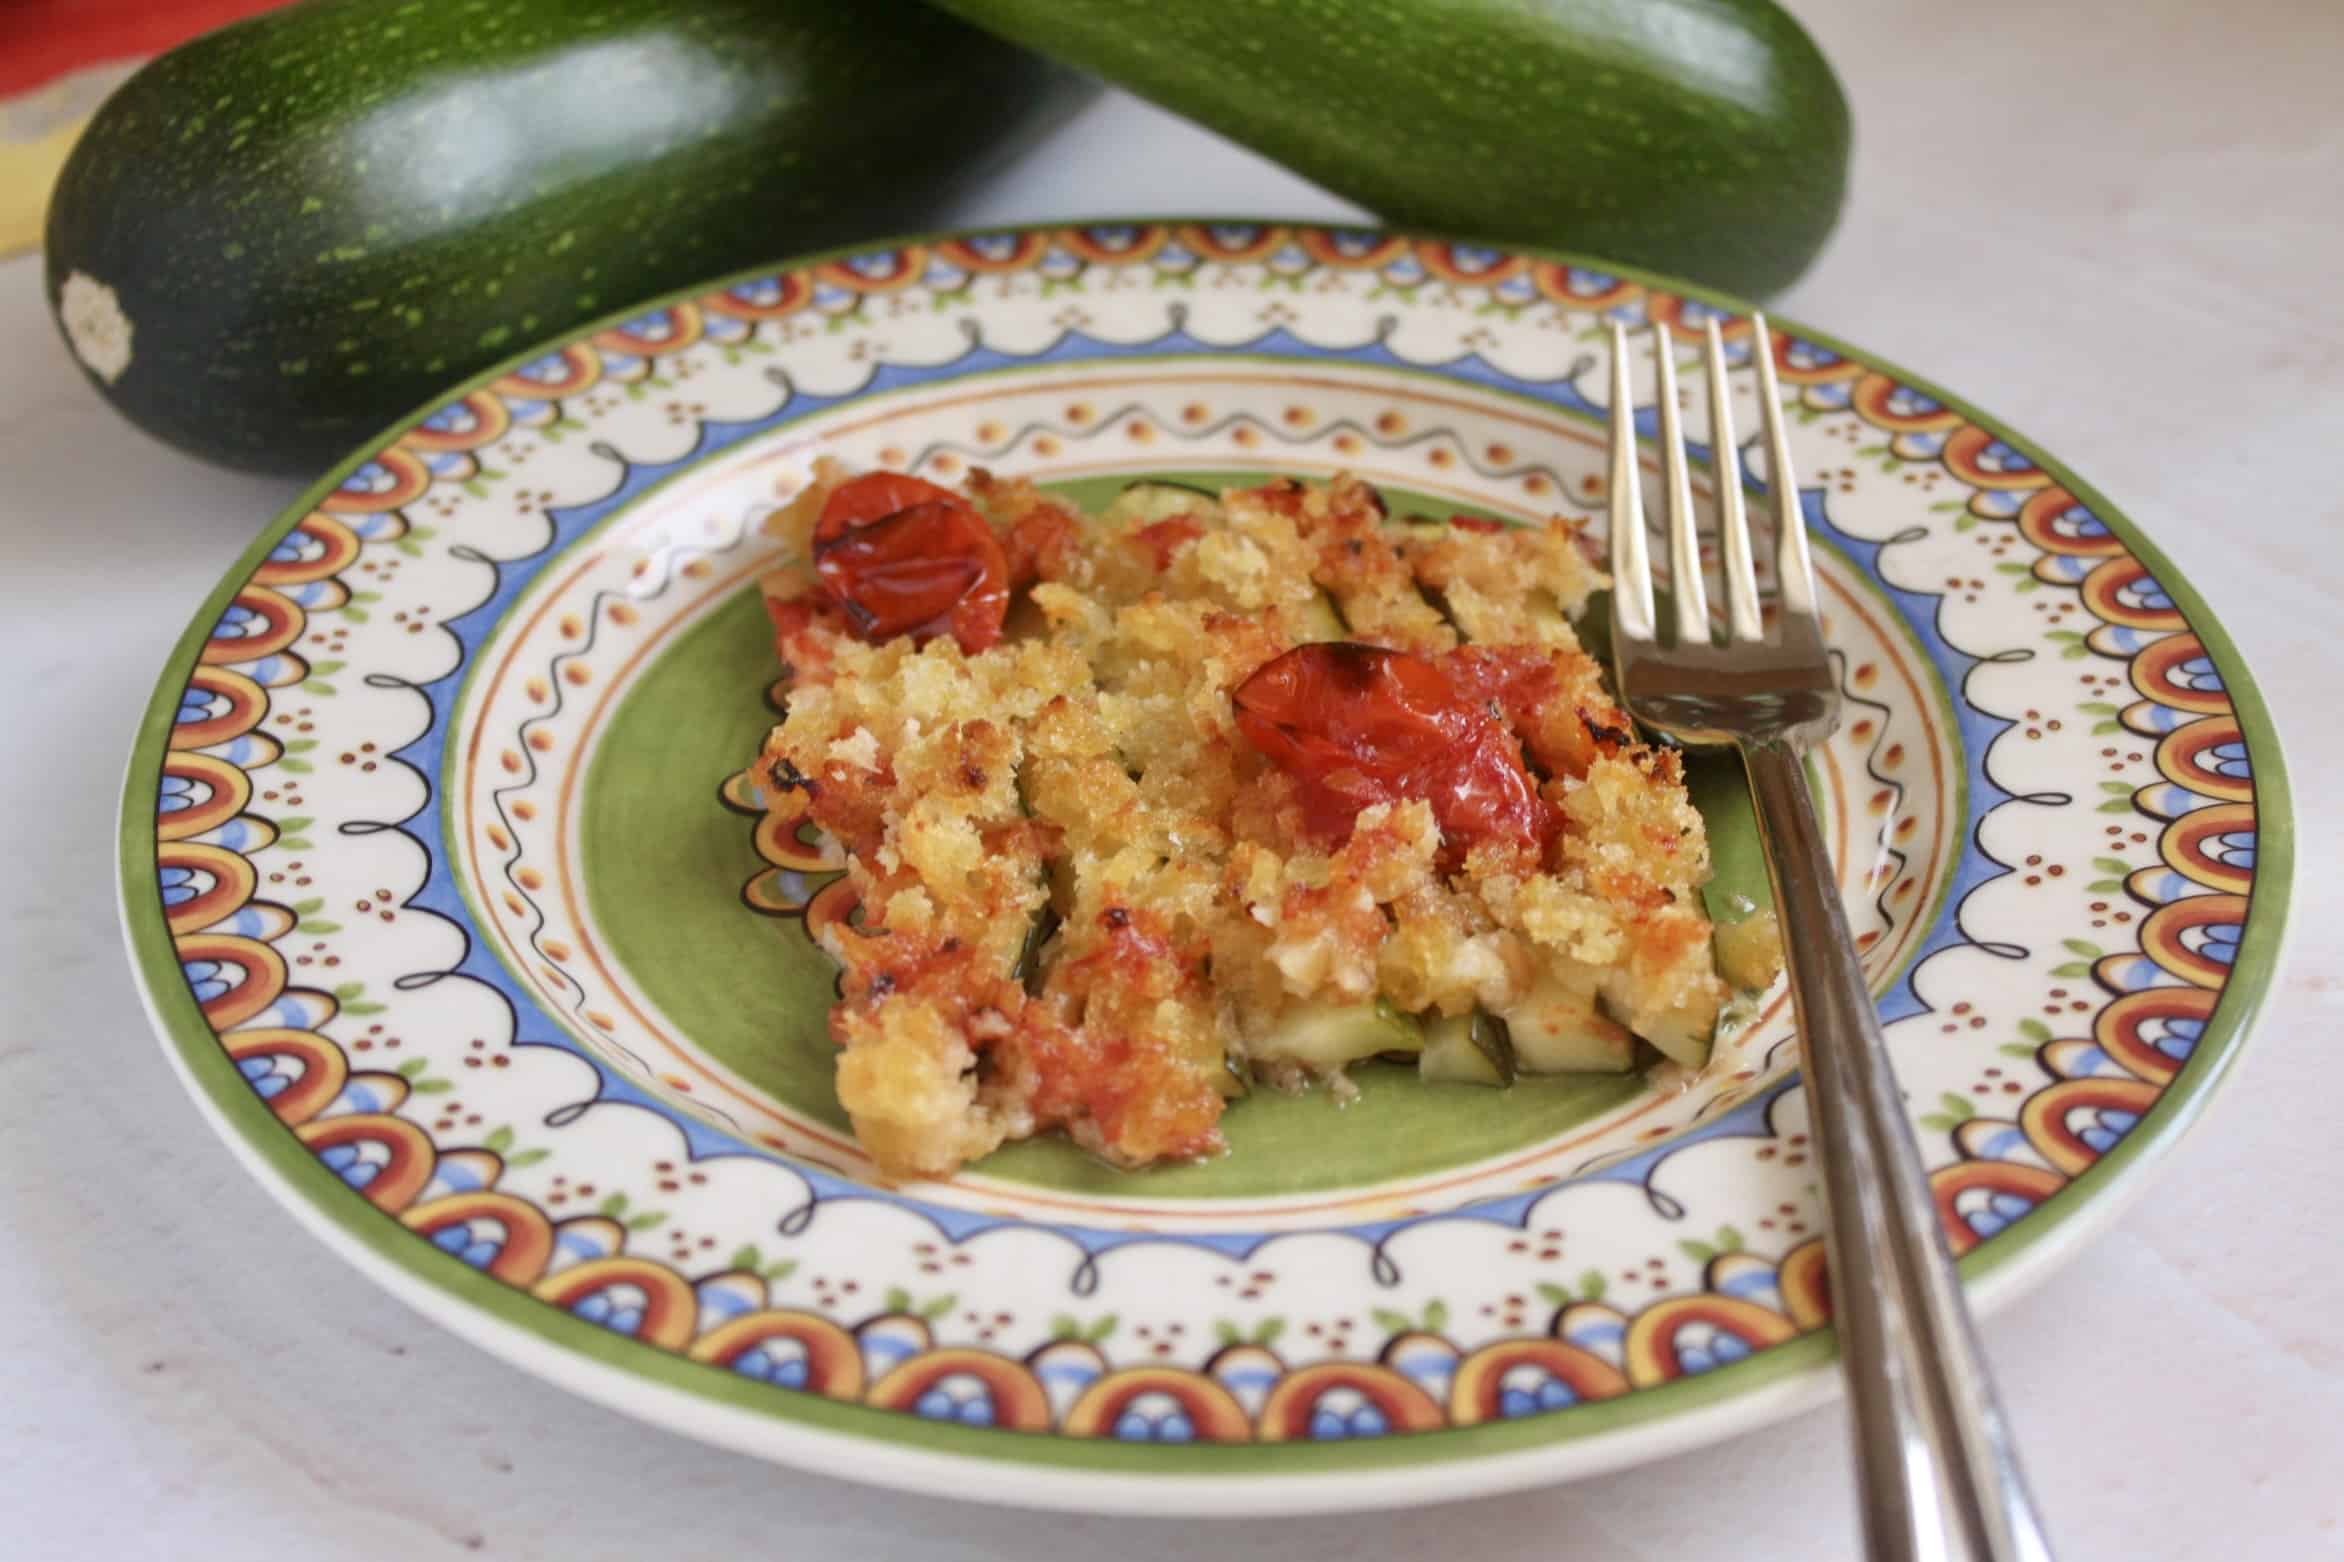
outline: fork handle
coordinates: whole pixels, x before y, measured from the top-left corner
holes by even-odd
[[[1967,1310],[1850,933],[1797,750],[1784,740],[1755,740],[1742,745],[1775,897],[1783,919],[1790,986],[1803,1047],[1810,1118],[1821,1150],[1834,1324],[1851,1404],[1866,1553],[1871,1562],[2051,1562],[2052,1554],[2021,1474]]]

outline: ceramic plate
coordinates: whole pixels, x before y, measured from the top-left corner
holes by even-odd
[[[1407,510],[1602,519],[1606,322],[1721,323],[1737,361],[1738,426],[1755,429],[1746,317],[1701,291],[1571,260],[1369,232],[1235,223],[1132,223],[964,234],[824,257],[659,302],[514,359],[354,458],[268,527],[181,640],[141,729],[122,816],[127,935],[167,1051],[226,1140],[313,1231],[405,1299],[488,1349],[595,1398],[708,1440],[865,1480],[1032,1505],[1176,1512],[1361,1508],[1528,1485],[1657,1455],[1750,1425],[1830,1390],[1817,1179],[1779,991],[1690,1079],[1549,1080],[1498,1093],[1369,1066],[1356,1103],[1255,1096],[1229,1113],[1230,1155],[1207,1165],[1120,1176],[1056,1141],[1013,1146],[947,1184],[880,1186],[833,1100],[824,1019],[834,974],[806,927],[839,912],[829,845],[761,815],[739,774],[771,721],[774,666],[752,579],[774,559],[758,521],[802,487],[818,454],[954,480],[981,464],[1096,502],[1136,475],[1363,474]],[[2105,1219],[2229,1066],[2279,940],[2289,823],[2272,730],[2225,638],[2187,587],[2107,503],[2025,442],[1899,370],[1791,324],[1775,338],[1849,716],[1812,773],[1946,1228],[1988,1304]],[[1698,768],[1725,896],[1765,892],[1734,774]]]

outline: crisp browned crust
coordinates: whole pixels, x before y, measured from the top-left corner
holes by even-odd
[[[1026,484],[976,473],[964,489],[1001,536],[1018,592],[1003,643],[970,657],[949,639],[862,644],[822,605],[808,570],[783,568],[768,578],[791,698],[758,763],[770,787],[810,786],[809,815],[846,847],[863,931],[833,927],[825,943],[846,969],[831,1031],[841,1050],[837,1086],[862,1143],[892,1176],[940,1176],[1001,1143],[1056,1128],[1123,1166],[1215,1153],[1232,1060],[1274,1064],[1279,1019],[1296,1004],[1385,1000],[1414,1013],[1501,1009],[1558,970],[1629,1026],[1707,1027],[1724,997],[1697,888],[1707,874],[1707,841],[1673,753],[1638,743],[1565,618],[1601,583],[1567,522],[1506,532],[1395,523],[1366,484],[1272,485],[1086,520]],[[1442,656],[1510,721],[1563,824],[1545,860],[1477,848],[1446,873],[1432,810],[1420,800],[1369,808],[1334,850],[1303,835],[1291,783],[1256,755],[1234,727],[1231,690],[1271,658],[1328,634]],[[845,474],[830,470],[772,529],[802,550],[825,492]],[[1060,924],[1031,973],[1018,970],[1029,932],[1047,909]]]

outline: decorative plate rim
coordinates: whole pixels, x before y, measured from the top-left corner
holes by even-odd
[[[203,599],[170,654],[132,741],[117,847],[119,906],[134,978],[167,1056],[205,1117],[271,1193],[336,1252],[434,1321],[549,1380],[678,1432],[848,1478],[1016,1505],[1167,1514],[1296,1512],[1386,1506],[1472,1495],[1627,1465],[1787,1414],[1836,1392],[1828,1329],[1802,1335],[1723,1368],[1575,1409],[1570,1417],[1480,1423],[1367,1442],[1170,1447],[958,1427],[810,1394],[774,1394],[735,1375],[624,1339],[432,1252],[393,1216],[357,1196],[299,1142],[227,1062],[186,985],[159,906],[154,827],[161,753],[185,679],[220,615],[278,542],[347,477],[444,406],[541,357],[549,347],[718,290],[855,255],[970,237],[1056,232],[1080,226],[1233,225],[1366,233],[1439,241],[1440,235],[1293,219],[1148,216],[990,226],[896,236],[785,258],[637,303],[534,345],[439,395],[351,453],[270,522]],[[2295,845],[2291,795],[2276,727],[2249,669],[2194,585],[2102,494],[2024,437],[1928,380],[1792,320],[1777,321],[1802,339],[1887,375],[1991,433],[2091,509],[2163,586],[2223,675],[2225,692],[2252,759],[2259,853],[2235,960],[2188,1063],[2132,1129],[2027,1219],[1966,1255],[1960,1267],[1978,1304],[1994,1307],[2034,1281],[2146,1190],[2145,1163],[2165,1154],[2228,1077],[2282,956]],[[1753,306],[1723,293],[1606,260],[1538,247],[1506,246],[1507,254],[1586,268],[1740,314]]]

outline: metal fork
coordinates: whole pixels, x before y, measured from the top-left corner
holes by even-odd
[[[1733,744],[1746,764],[1785,944],[1811,1116],[1822,1153],[1834,1322],[1854,1418],[1856,1465],[1867,1554],[1875,1562],[2050,1562],[2051,1552],[2024,1482],[1966,1309],[1806,787],[1799,754],[1837,727],[1841,701],[1821,627],[1806,527],[1793,473],[1766,322],[1753,315],[1752,334],[1777,561],[1777,611],[1770,627],[1760,609],[1722,338],[1714,318],[1705,332],[1709,422],[1727,636],[1714,641],[1678,404],[1673,345],[1665,322],[1652,325],[1674,631],[1665,641],[1656,619],[1624,325],[1612,329],[1610,500],[1613,664],[1622,701],[1641,722],[1688,744]]]

